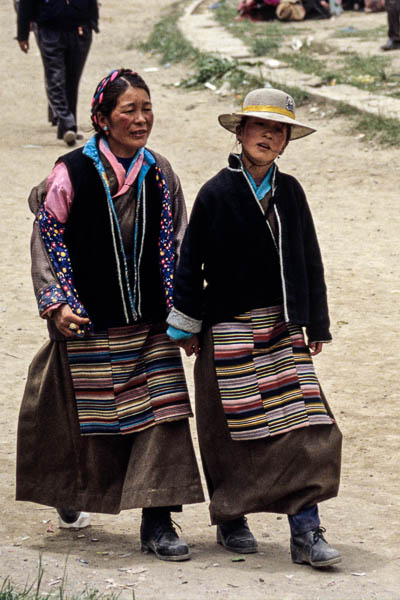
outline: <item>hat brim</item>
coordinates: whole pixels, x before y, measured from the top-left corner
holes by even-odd
[[[281,114],[275,113],[249,112],[244,113],[237,113],[223,114],[218,116],[218,120],[221,126],[231,132],[236,134],[237,128],[243,117],[253,117],[285,123],[291,126],[291,131],[290,140],[298,139],[314,133],[317,130],[315,129],[303,124],[296,120]]]

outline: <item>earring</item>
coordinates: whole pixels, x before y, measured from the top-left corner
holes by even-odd
[[[108,131],[108,127],[106,126],[104,126],[103,129],[105,132]]]

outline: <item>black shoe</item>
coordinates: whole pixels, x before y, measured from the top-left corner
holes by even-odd
[[[381,47],[382,50],[387,51],[395,50],[400,49],[400,41],[396,41],[389,38],[387,42],[383,45]]]
[[[66,145],[71,146],[75,145],[77,138],[76,132],[72,130],[67,130],[63,135],[63,139],[66,144]]]
[[[240,518],[226,522],[217,526],[217,542],[230,551],[240,553],[256,553],[258,547],[257,542],[250,530],[248,526],[246,517],[240,517]]]
[[[188,546],[184,541],[180,540],[173,525],[169,510],[156,509],[152,510],[148,509],[142,513],[142,519],[140,535],[141,535],[141,546],[142,552],[146,554],[152,551],[159,559],[169,561],[183,561],[190,559],[190,552]]]
[[[292,561],[300,564],[304,563],[309,564],[314,567],[326,567],[334,565],[341,562],[341,556],[339,551],[333,548],[328,544],[323,535],[325,529],[320,527],[301,535],[292,537],[290,545]]]

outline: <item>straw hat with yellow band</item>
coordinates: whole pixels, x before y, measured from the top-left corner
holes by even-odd
[[[218,119],[221,126],[235,134],[240,123],[243,117],[255,117],[289,124],[291,128],[290,140],[292,140],[304,137],[316,131],[315,129],[303,124],[296,120],[295,115],[295,104],[293,98],[285,92],[271,88],[262,88],[250,92],[245,98],[241,112],[219,115]]]

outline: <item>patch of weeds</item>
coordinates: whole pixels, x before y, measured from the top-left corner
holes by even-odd
[[[389,59],[387,57],[375,56],[370,56],[366,58],[355,55],[351,56],[345,56],[344,63],[341,73],[342,78],[347,82],[357,87],[364,89],[370,90],[374,89],[388,79],[385,70],[388,66]]]
[[[381,26],[371,29],[359,30],[354,28],[348,27],[343,28],[335,31],[332,37],[337,38],[352,38],[371,39],[375,40],[386,36],[387,32],[387,26]]]
[[[337,102],[335,109],[335,113],[334,111],[335,116],[355,116],[359,114],[359,110],[356,108],[346,103],[342,102],[338,103]]]
[[[206,83],[212,84],[219,88],[224,85],[234,92],[240,98],[246,94],[249,90],[264,86],[264,82],[261,76],[244,70],[244,66],[255,68],[254,64],[242,62],[235,60],[225,59],[211,54],[201,53],[193,65],[193,69],[190,77],[181,82],[181,87],[195,87],[202,86]]]
[[[397,119],[380,116],[375,116],[361,112],[357,117],[356,130],[365,134],[366,140],[370,141],[371,140],[376,141],[383,145],[390,146],[400,146],[400,123]]]
[[[273,38],[263,37],[255,37],[251,43],[251,49],[255,56],[264,56],[269,55],[271,56],[274,52],[278,50],[280,45],[279,41]]]
[[[332,54],[332,48],[327,44],[323,42],[313,41],[311,41],[307,46],[310,52],[311,52],[322,55],[328,55]]]
[[[343,56],[343,62],[334,69],[326,66],[324,62],[312,54],[311,48],[303,47],[299,52],[290,54],[284,53],[279,55],[279,58],[295,69],[301,72],[318,76],[324,84],[336,83],[337,84],[348,84],[365,90],[372,91],[388,82],[389,78],[385,70],[388,66],[389,60],[387,57],[375,56],[370,56],[366,58],[353,54]]]
[[[22,589],[17,588],[9,576],[4,579],[0,588],[0,600],[51,600],[56,597],[59,600],[118,600],[120,595],[112,592],[108,594],[103,594],[95,589],[87,589],[79,593],[69,595],[65,590],[66,578],[66,564],[63,575],[57,588],[52,590],[52,592],[45,592],[41,590],[43,582],[44,570],[42,566],[42,559],[40,555],[38,565],[38,574],[36,579],[31,583],[26,583]],[[135,600],[135,593],[132,589],[132,600]]]
[[[389,58],[381,56],[373,56],[363,57],[356,55],[354,55],[345,59],[346,63],[345,67],[350,70],[356,73],[363,74],[369,74],[377,76],[384,78],[384,69],[388,64]]]
[[[183,83],[184,87],[190,87],[208,82],[215,82],[219,80],[230,71],[238,70],[238,60],[231,60],[219,57],[218,56],[206,53],[201,53],[197,58],[195,68],[195,72],[192,77],[187,80]]]
[[[342,83],[339,72],[335,70],[327,69],[324,63],[313,55],[307,47],[295,53],[281,53],[278,58],[295,69],[301,72],[319,77],[323,84],[329,84],[334,81],[338,83]]]
[[[361,133],[365,136],[364,141],[373,141],[384,146],[398,146],[400,143],[400,122],[396,119],[366,113],[345,103],[338,103],[333,116],[343,116],[348,118],[352,121],[351,134]]]
[[[197,58],[198,52],[183,35],[179,29],[177,23],[182,13],[180,2],[172,5],[169,11],[153,28],[153,30],[146,42],[140,44],[139,48],[147,52],[154,52],[160,55],[159,61],[161,64],[168,63],[175,63],[181,61],[193,59]]]

